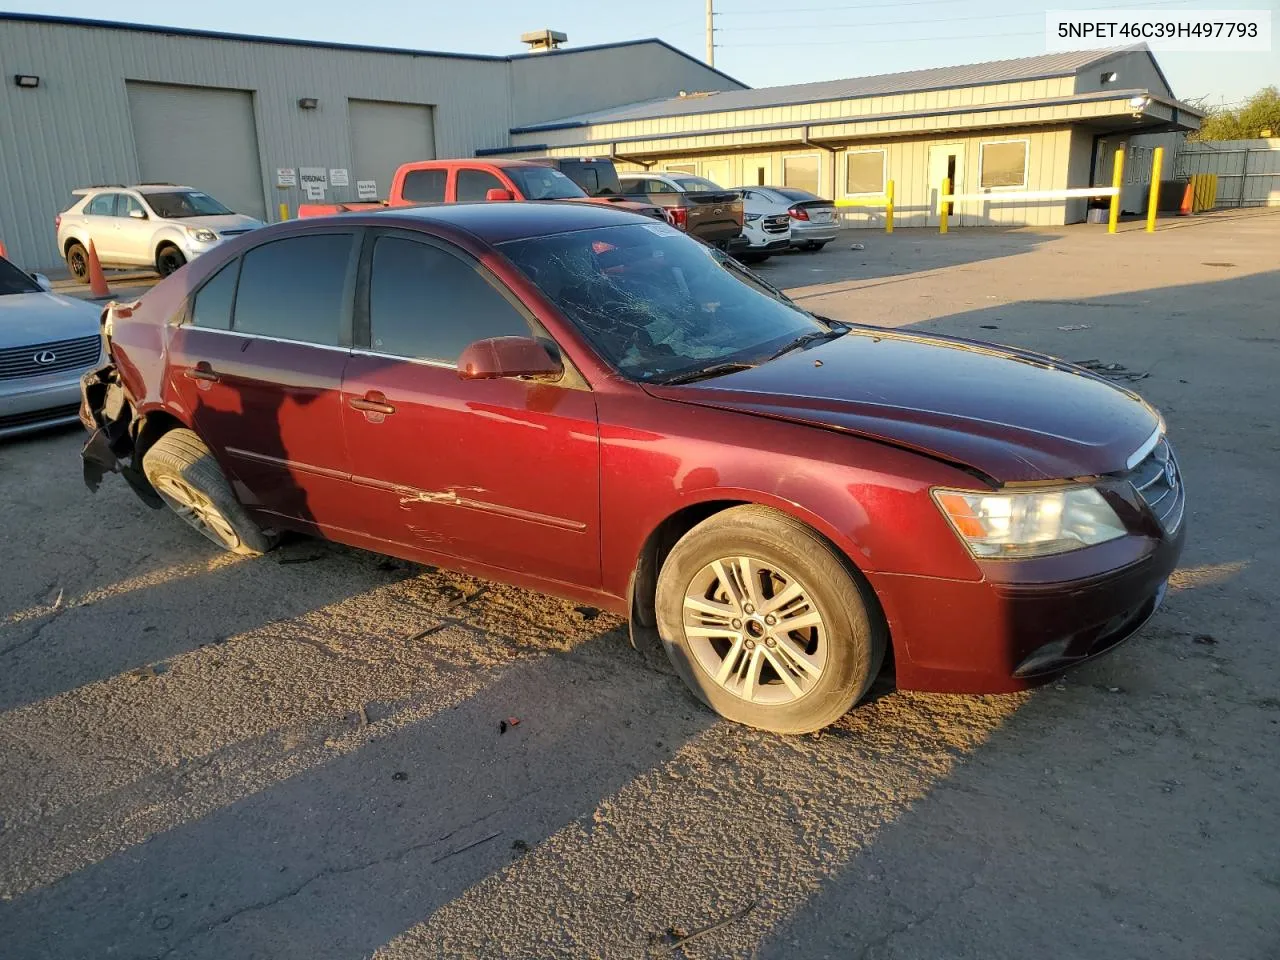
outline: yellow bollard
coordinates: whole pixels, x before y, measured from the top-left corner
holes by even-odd
[[[945,198],[949,196],[951,192],[951,183],[950,178],[944,178],[941,185],[939,199],[939,212],[940,216],[939,229],[940,234],[944,234],[948,233],[948,203]]]
[[[895,189],[894,180],[891,179],[887,181],[885,194],[886,198],[885,225],[885,232],[890,235],[894,230],[894,201]]]
[[[1163,147],[1157,146],[1154,151],[1152,165],[1151,181],[1149,192],[1146,232],[1150,233],[1155,232],[1163,158]]]
[[[1120,210],[1120,190],[1123,184],[1123,173],[1125,154],[1125,148],[1121,147],[1116,151],[1113,170],[1113,186],[1117,191],[1111,198],[1111,202],[1108,229],[1108,234],[1115,234],[1117,230],[1118,219]]]
[[[281,222],[287,221],[289,218],[289,205],[282,201],[279,205],[279,213]]]

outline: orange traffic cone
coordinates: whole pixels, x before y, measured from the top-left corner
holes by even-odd
[[[90,239],[87,252],[90,289],[95,298],[106,298],[111,296],[103,271],[92,240]]]
[[[7,250],[3,242],[4,241],[0,241],[0,258],[7,259]]]
[[[1185,188],[1183,198],[1179,210],[1179,215],[1186,216],[1192,214],[1194,191],[1194,183],[1188,182]]]

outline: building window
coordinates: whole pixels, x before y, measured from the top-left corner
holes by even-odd
[[[845,194],[850,195],[881,195],[884,191],[885,181],[886,151],[881,150],[851,152],[846,154],[846,175]]]
[[[1103,71],[1100,76],[1100,82],[1103,84],[1114,83],[1117,81],[1118,77],[1117,73],[1113,71]]]
[[[1016,187],[1027,187],[1028,140],[1013,140],[983,143],[980,148],[980,174],[979,181],[981,189]]]
[[[798,188],[820,196],[819,181],[819,165],[820,161],[818,155],[810,155],[787,157],[783,159],[783,182],[785,186]]]

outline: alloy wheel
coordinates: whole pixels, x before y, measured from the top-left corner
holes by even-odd
[[[825,622],[807,587],[791,573],[770,562],[746,556],[718,559],[706,565],[694,576],[685,593],[683,615],[686,640],[699,666],[719,687],[748,702],[773,705],[791,703],[807,695],[819,681],[826,667],[829,649]]]
[[[209,498],[178,477],[166,475],[155,479],[152,485],[175,513],[205,536],[219,545],[233,550],[240,545],[240,539],[234,529]]]

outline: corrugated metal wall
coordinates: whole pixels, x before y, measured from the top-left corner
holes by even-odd
[[[1178,176],[1187,176],[1200,173],[1215,173],[1218,177],[1218,194],[1216,200],[1218,206],[1280,206],[1280,138],[1226,141],[1186,142],[1175,158]]]
[[[18,89],[8,75],[0,86],[0,235],[15,260],[30,269],[58,264],[53,217],[69,205],[72,188],[96,183],[135,182],[139,177],[125,87],[125,79],[253,90],[264,197],[270,211],[282,200],[299,203],[298,191],[276,191],[274,173],[276,167],[352,168],[347,115],[347,97],[434,105],[436,146],[442,156],[470,156],[476,148],[505,145],[512,121],[507,61],[413,56],[246,42],[64,25],[0,21],[0,60],[7,75],[22,73],[41,77],[38,90]],[[338,199],[355,199],[355,181],[330,193]],[[319,100],[316,110],[301,110],[296,103],[303,96]]]

